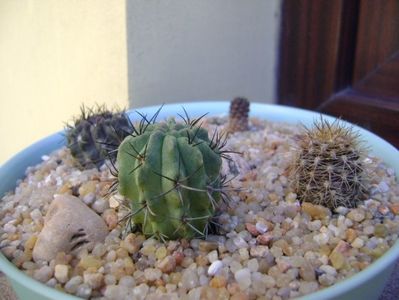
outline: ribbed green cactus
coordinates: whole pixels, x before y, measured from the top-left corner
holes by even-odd
[[[122,110],[113,112],[106,109],[105,106],[98,106],[95,108],[87,108],[82,105],[80,117],[75,120],[73,125],[67,125],[66,132],[67,145],[70,150],[73,157],[75,157],[82,168],[100,167],[106,158],[116,159],[116,150],[125,137],[131,133],[132,129],[130,122]]]
[[[144,116],[138,127],[135,127],[133,134],[125,138],[118,150],[117,160],[118,172],[118,187],[120,194],[130,201],[131,212],[127,217],[148,236],[156,236],[163,239],[189,238],[206,234],[209,223],[214,215],[218,203],[225,195],[223,189],[224,181],[220,174],[222,159],[227,153],[222,149],[226,143],[216,131],[211,140],[208,136],[208,132],[198,124],[201,118],[190,120],[186,114],[185,123],[177,123],[173,118],[161,123],[155,123],[156,114],[150,121]]]

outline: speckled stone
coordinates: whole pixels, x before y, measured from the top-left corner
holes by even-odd
[[[39,235],[32,253],[34,261],[38,261],[42,260],[49,261],[54,258],[59,252],[63,252],[67,253],[77,251],[84,247],[90,249],[94,247],[95,243],[99,242],[103,242],[108,233],[108,229],[103,219],[86,205],[78,198],[71,195],[55,195],[46,215],[43,229]]]

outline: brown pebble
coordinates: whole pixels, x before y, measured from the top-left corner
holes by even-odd
[[[78,265],[84,269],[88,269],[89,267],[93,267],[97,269],[102,266],[102,261],[99,259],[91,255],[86,255],[82,257]]]
[[[198,255],[195,259],[196,264],[199,266],[203,267],[207,265],[208,265],[209,261],[207,257],[208,256]]]
[[[118,258],[124,258],[128,256],[129,256],[129,254],[127,250],[123,248],[118,248],[120,249],[117,249],[116,253]]]
[[[218,243],[216,242],[204,241],[200,241],[199,244],[199,251],[206,252],[210,252],[210,251],[218,249]]]
[[[247,231],[253,235],[254,236],[258,236],[259,234],[258,229],[257,231],[256,226],[250,223],[246,223],[245,226]]]
[[[155,280],[153,284],[159,288],[164,287],[165,283],[162,279],[158,279],[156,280]]]
[[[381,205],[378,207],[378,211],[383,215],[385,215],[389,212],[389,208],[383,205]]]
[[[137,269],[136,268],[132,259],[130,258],[132,257],[126,257],[123,259],[124,263],[124,267],[126,274],[130,275],[134,273],[133,272]]]
[[[185,240],[184,238],[180,240],[180,243],[181,245],[184,249],[190,247],[190,243],[186,238]]]
[[[93,180],[85,182],[79,187],[78,191],[80,196],[83,197],[90,193],[95,193],[96,191],[96,184],[99,182],[95,181],[91,181]]]
[[[215,288],[220,288],[225,287],[227,283],[227,279],[223,276],[216,276],[212,278],[209,283],[209,286]]]
[[[342,240],[340,240],[337,245],[334,249],[329,256],[329,259],[333,267],[338,270],[343,269],[346,263],[346,258],[345,256],[349,254],[349,251],[351,247],[348,243]]]
[[[336,246],[333,251],[339,252],[340,253],[347,254],[351,247],[348,243],[342,240],[340,240]]]
[[[71,183],[67,182],[58,189],[57,194],[72,194],[72,187]]]
[[[393,204],[389,206],[393,214],[394,213],[396,215],[398,215],[399,213],[399,203],[395,204]]]
[[[33,235],[27,239],[24,245],[25,251],[26,249],[30,250],[34,250],[33,249],[37,240],[37,236],[35,235]]]
[[[172,254],[175,259],[177,265],[180,265],[182,262],[184,258],[185,257],[183,253],[179,251],[176,251]]]
[[[166,256],[162,261],[158,263],[157,267],[164,273],[170,273],[175,270],[176,266],[176,260],[174,256],[170,255],[168,256]]]
[[[338,270],[342,269],[345,266],[346,260],[343,254],[339,252],[335,251],[334,251],[330,254],[329,259],[333,267]]]
[[[208,286],[204,286],[206,287],[202,287],[200,297],[200,299],[207,300],[220,300],[229,299],[229,294],[226,288],[222,287],[223,288],[215,288]]]
[[[118,225],[118,217],[114,209],[108,209],[106,210],[105,210],[102,216],[104,220],[107,225],[108,229],[112,230],[113,229]]]
[[[314,219],[318,219],[321,220],[330,215],[331,215],[331,213],[329,209],[323,206],[319,205],[315,205],[311,203],[307,202],[303,202],[301,206],[302,207],[302,211],[306,213]]]
[[[276,202],[279,201],[279,197],[278,195],[274,193],[270,193],[268,196],[270,201],[272,202]]]
[[[350,243],[352,243],[355,239],[357,237],[357,233],[356,230],[355,230],[351,228],[348,229],[347,229],[345,233],[346,237],[346,241]]]
[[[227,286],[227,289],[231,296],[232,295],[237,294],[241,292],[240,288],[238,284],[239,283],[234,282],[233,283],[229,283]]]
[[[273,243],[273,247],[274,246],[281,248],[284,254],[288,256],[294,255],[293,254],[293,248],[289,245],[287,241],[283,239],[281,239]]]
[[[256,239],[259,244],[264,245],[269,245],[270,243],[273,239],[273,235],[269,233],[264,233],[266,234],[258,235]]]

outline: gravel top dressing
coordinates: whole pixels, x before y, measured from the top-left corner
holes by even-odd
[[[129,212],[120,194],[106,196],[114,177],[107,166],[81,171],[66,147],[42,158],[42,163],[28,168],[24,179],[17,183],[17,188],[0,200],[0,248],[3,254],[25,273],[51,287],[83,298],[102,299],[289,299],[308,294],[332,285],[361,271],[386,252],[397,241],[399,230],[399,187],[393,170],[376,157],[368,155],[363,162],[369,181],[367,186],[368,198],[354,208],[339,207],[331,209],[306,202],[300,203],[289,182],[289,171],[293,156],[292,150],[302,130],[300,126],[250,119],[249,130],[231,134],[227,146],[231,150],[241,152],[243,157],[233,153],[233,163],[225,162],[222,171],[231,178],[230,203],[221,205],[213,231],[204,239],[162,241],[154,238],[147,238],[138,232],[125,232],[125,224],[118,222]],[[84,241],[76,243],[70,253],[58,253],[54,259],[33,261],[32,253],[54,195],[75,195],[104,220],[109,232],[103,243],[97,243],[86,249]],[[223,131],[227,118],[208,118],[203,125],[212,131],[216,126]]]

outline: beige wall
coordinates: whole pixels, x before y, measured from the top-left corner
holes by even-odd
[[[128,105],[125,0],[82,0],[78,1],[64,0],[0,0],[0,164],[20,150],[34,141],[63,128],[64,122],[69,120],[72,115],[78,113],[81,103],[89,104],[106,102],[111,106],[115,104],[124,107]]]

